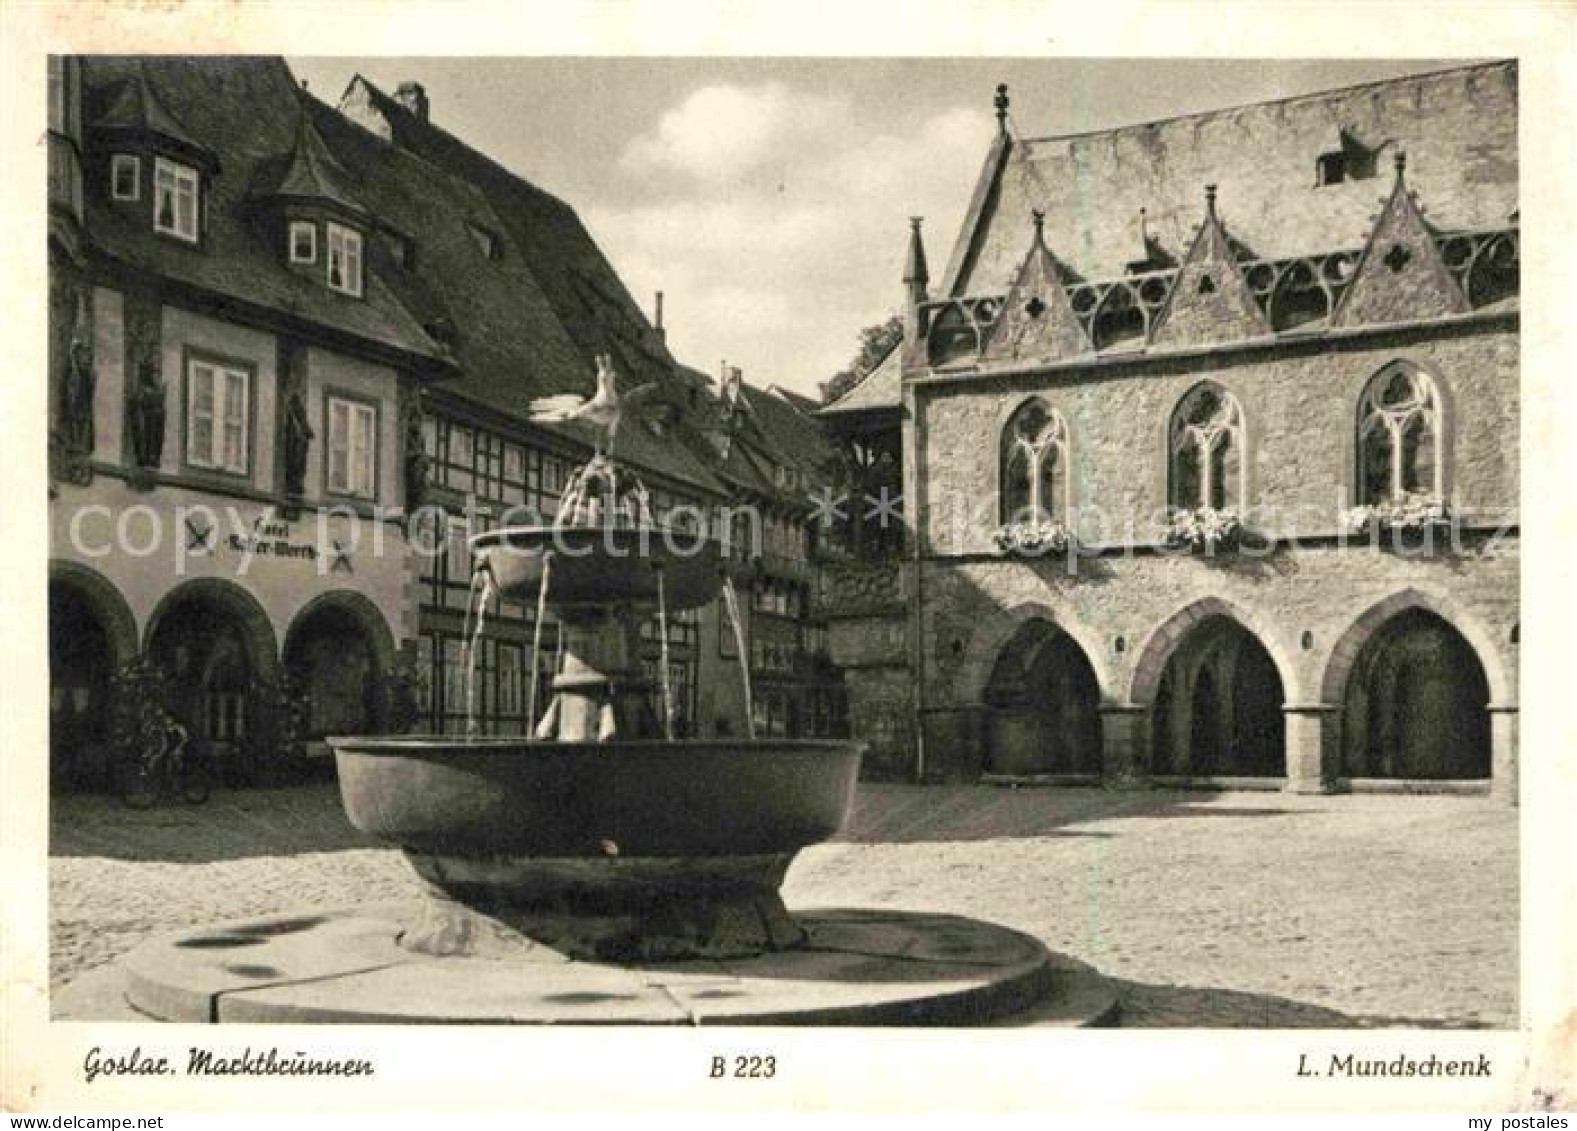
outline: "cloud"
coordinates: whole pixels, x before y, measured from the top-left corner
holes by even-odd
[[[631,203],[584,209],[584,218],[636,295],[665,291],[669,343],[681,360],[711,372],[721,358],[742,366],[753,383],[775,382],[810,394],[856,352],[858,331],[899,308],[908,216],[923,215],[934,286],[939,281],[992,134],[979,112],[956,108],[906,122],[901,110],[856,107],[841,97],[792,89],[777,82],[750,86],[707,86],[690,94],[623,150],[617,168],[633,182],[620,195]]]
[[[825,95],[795,92],[776,82],[750,86],[723,84],[699,88],[662,116],[655,129],[634,139],[620,156],[621,169],[636,175],[653,173],[672,174],[697,182],[728,182],[767,166],[779,166],[791,162],[800,145],[815,144],[823,130],[849,117],[848,103]]]

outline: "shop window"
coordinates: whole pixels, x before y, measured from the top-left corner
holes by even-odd
[[[327,277],[329,286],[333,289],[352,296],[360,297],[363,293],[362,237],[356,230],[330,222],[327,226]]]
[[[194,467],[243,475],[249,470],[250,373],[245,369],[193,357],[188,366],[186,451],[188,464]]]
[[[126,154],[114,154],[111,159],[111,198],[118,201],[137,201],[140,197],[141,160],[138,156]]]
[[[317,260],[317,225],[309,221],[292,221],[289,226],[289,259],[291,263],[304,264],[314,264]]]
[[[193,243],[198,241],[199,177],[195,169],[158,156],[155,160],[154,198],[154,227],[156,231]]]
[[[1400,502],[1409,497],[1442,498],[1443,470],[1439,454],[1441,411],[1439,394],[1432,380],[1414,367],[1401,363],[1386,367],[1368,383],[1359,406],[1357,446],[1359,454],[1357,502],[1363,505]]]
[[[1206,381],[1196,386],[1183,399],[1174,412],[1170,432],[1170,505],[1182,509],[1241,507],[1243,495],[1243,415],[1236,399],[1214,382]]]
[[[377,429],[377,414],[375,406],[361,401],[331,396],[328,400],[327,476],[329,494],[371,499],[374,495]]]

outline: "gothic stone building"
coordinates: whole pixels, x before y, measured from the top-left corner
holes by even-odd
[[[859,460],[898,451],[909,541],[900,553],[828,566],[817,594],[830,615],[833,658],[850,669],[851,715],[887,762],[926,777],[1235,784],[1298,790],[1382,788],[1514,791],[1518,700],[1518,245],[1516,65],[1505,62],[1426,74],[1304,97],[1066,137],[1020,138],[1008,124],[1006,90],[998,90],[998,129],[945,270],[933,280],[915,221],[905,275],[906,340],[884,363],[822,414]]]

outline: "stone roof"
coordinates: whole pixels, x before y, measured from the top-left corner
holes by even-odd
[[[180,130],[185,142],[213,154],[219,171],[204,178],[202,243],[196,247],[155,234],[146,209],[112,206],[103,185],[90,185],[85,195],[85,239],[94,253],[180,285],[188,286],[244,309],[254,308],[353,337],[380,350],[408,354],[417,369],[448,369],[448,352],[431,338],[376,265],[365,273],[364,298],[349,297],[286,268],[282,251],[257,212],[251,189],[294,146],[300,113],[300,93],[283,60],[251,57],[121,57],[83,56],[84,101],[87,121],[130,127],[137,106],[149,129]]]
[[[1504,228],[1517,210],[1517,91],[1515,62],[1497,62],[1387,80],[1323,93],[1069,136],[1009,139],[1005,148],[993,140],[978,209],[958,236],[947,274],[933,296],[1005,293],[1030,243],[1032,211],[1045,212],[1045,243],[1060,262],[1085,281],[1122,277],[1138,250],[1137,221],[1143,208],[1146,231],[1165,253],[1181,259],[1203,217],[1203,186],[1217,184],[1220,215],[1231,234],[1253,258],[1274,259],[1363,246],[1387,190],[1391,157],[1398,148],[1407,153],[1409,180],[1437,230]],[[1350,177],[1337,184],[1316,185],[1316,159],[1338,142],[1352,158]],[[1034,114],[1026,99],[1019,116]]]

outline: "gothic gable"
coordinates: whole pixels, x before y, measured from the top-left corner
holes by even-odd
[[[1398,155],[1395,187],[1377,220],[1331,323],[1344,326],[1426,319],[1469,311],[1468,301],[1442,259],[1433,235],[1404,179],[1404,159]]]
[[[1152,346],[1180,346],[1248,338],[1269,334],[1271,329],[1241,270],[1228,235],[1215,210],[1215,186],[1207,187],[1207,216],[1176,274],[1174,283],[1151,337]]]
[[[994,330],[984,352],[987,360],[1003,360],[1025,358],[1046,361],[1075,356],[1089,351],[1089,342],[1075,315],[1063,285],[1062,273],[1054,257],[1044,243],[1041,215],[1037,213],[1035,239],[1013,282]]]

